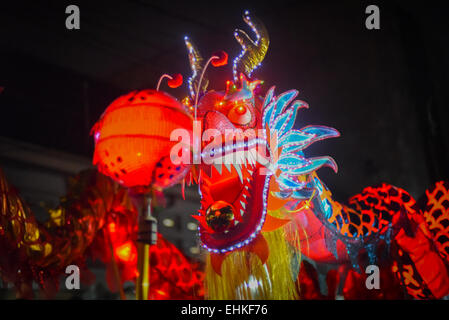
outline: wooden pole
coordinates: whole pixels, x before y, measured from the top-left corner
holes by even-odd
[[[151,204],[152,197],[150,193],[144,195],[144,204],[139,217],[139,228],[137,240],[138,240],[138,277],[136,283],[136,300],[149,300],[150,278],[150,247],[152,244],[156,244],[157,238],[157,220],[152,214],[152,202]]]

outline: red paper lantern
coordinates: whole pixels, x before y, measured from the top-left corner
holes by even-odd
[[[174,129],[183,128],[192,131],[192,119],[185,109],[185,107],[174,98],[166,93],[154,90],[143,90],[129,93],[118,98],[110,104],[92,130],[95,141],[95,150],[92,164],[97,165],[100,172],[112,178],[127,187],[146,187],[150,185],[165,187],[179,181],[186,169],[185,165],[174,165],[170,159],[170,150],[178,141],[170,141],[170,134]]]

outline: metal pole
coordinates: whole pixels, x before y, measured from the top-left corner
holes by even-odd
[[[151,202],[152,198],[151,193],[147,193],[144,197],[144,204],[139,216],[139,226],[137,239],[138,243],[138,277],[136,283],[136,300],[148,300],[149,296],[150,282],[150,246],[157,243],[157,220],[152,214],[152,206]]]

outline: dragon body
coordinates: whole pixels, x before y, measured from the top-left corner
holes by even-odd
[[[242,54],[234,60],[234,82],[227,81],[225,91],[204,90],[194,113],[201,122],[203,138],[201,163],[192,169],[198,183],[201,196],[201,208],[195,217],[199,222],[199,235],[203,246],[208,252],[208,266],[206,272],[206,286],[208,297],[214,299],[256,299],[293,299],[297,298],[299,256],[303,255],[316,262],[349,266],[352,273],[347,278],[343,291],[351,298],[351,288],[362,279],[362,265],[379,265],[384,279],[392,279],[391,274],[403,286],[402,297],[425,298],[441,298],[449,294],[448,257],[448,230],[449,219],[448,183],[442,181],[435,184],[420,201],[416,201],[407,191],[384,183],[378,186],[366,188],[343,204],[334,200],[330,191],[320,179],[316,171],[325,166],[337,171],[336,162],[328,156],[308,158],[305,153],[308,146],[318,141],[339,136],[338,131],[330,127],[309,125],[297,130],[295,122],[298,111],[308,108],[307,102],[295,99],[299,93],[293,89],[276,96],[274,86],[261,96],[261,81],[251,77],[251,73],[261,62],[267,50],[268,36],[260,21],[245,12],[244,19],[257,36],[255,42],[243,31],[236,32],[235,37],[242,46]],[[190,40],[186,40],[188,48],[194,46]],[[333,275],[334,289],[339,285]],[[237,77],[236,70],[244,70]],[[299,272],[299,278],[304,279],[304,275]]]
[[[198,219],[200,223],[200,236],[206,249],[210,252],[211,268],[220,276],[223,262],[230,256],[255,253],[263,264],[270,265],[269,255],[282,246],[277,240],[270,246],[271,233],[282,232],[289,246],[295,246],[304,255],[317,262],[333,264],[349,264],[360,274],[359,258],[361,253],[366,253],[366,264],[377,265],[379,255],[385,255],[378,248],[384,249],[391,262],[388,266],[390,272],[395,273],[409,295],[414,298],[442,298],[449,293],[449,281],[447,265],[448,237],[448,184],[442,181],[426,192],[426,196],[419,203],[405,190],[384,183],[378,186],[365,188],[361,193],[354,196],[345,205],[333,200],[331,192],[319,178],[316,171],[323,166],[329,166],[337,170],[334,162],[329,156],[309,159],[304,156],[303,149],[315,141],[339,135],[334,129],[318,126],[309,126],[299,130],[293,129],[295,111],[290,113],[290,117],[283,117],[290,109],[284,111],[294,95],[288,92],[278,97],[271,96],[271,89],[259,114],[276,113],[275,108],[283,109],[271,121],[263,139],[256,140],[269,150],[270,160],[263,159],[256,151],[249,149],[242,164],[213,164],[211,168],[204,166],[200,169],[201,173],[200,187],[202,198],[202,205]],[[231,211],[235,218],[231,220],[231,226],[222,230],[215,228],[213,222],[227,224],[226,218],[211,216],[211,210]],[[205,128],[211,123],[218,123],[210,117],[223,118],[216,110],[204,112],[200,106]],[[273,157],[274,151],[268,142],[275,131],[281,142],[274,147],[281,149],[277,160]],[[239,142],[235,142],[232,153],[237,157]],[[280,268],[278,263],[271,261],[271,268]],[[305,105],[301,100],[295,105]],[[272,297],[267,293],[261,297]],[[268,282],[279,281],[271,278]],[[298,142],[299,138],[308,142]],[[223,123],[229,126],[230,120]]]
[[[302,252],[315,261],[336,264],[348,263],[356,271],[361,274],[360,262],[365,265],[378,265],[381,269],[381,274],[389,273],[394,274],[407,293],[399,297],[410,297],[422,299],[441,298],[449,294],[447,259],[447,228],[448,208],[441,205],[448,194],[448,184],[440,181],[427,191],[420,201],[416,201],[404,190],[384,183],[378,186],[365,188],[361,193],[350,198],[347,205],[343,205],[331,199],[329,194],[322,196],[314,202],[311,212],[299,211],[296,217],[301,225],[313,226],[305,229],[302,239],[303,243]],[[332,204],[332,211],[326,212],[320,205],[325,198]],[[428,212],[437,211],[438,223]],[[380,279],[384,286],[388,279],[393,277],[387,276]],[[434,197],[438,192],[434,190],[440,191],[439,198]],[[347,283],[346,291],[353,285]],[[385,293],[382,286],[379,291]]]

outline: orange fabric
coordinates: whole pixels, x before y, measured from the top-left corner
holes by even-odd
[[[273,231],[292,221],[289,219],[280,219],[267,214],[266,217],[266,219],[263,226],[262,231],[265,232]]]
[[[227,257],[228,253],[220,254],[215,253],[211,253],[210,256],[211,260],[211,264],[214,270],[217,274],[221,276],[222,275],[221,268],[223,262],[226,257]]]
[[[260,259],[262,264],[265,264],[268,259],[269,255],[269,249],[268,244],[264,236],[260,234],[259,234],[254,241],[250,243],[248,248],[247,251],[254,252]]]

